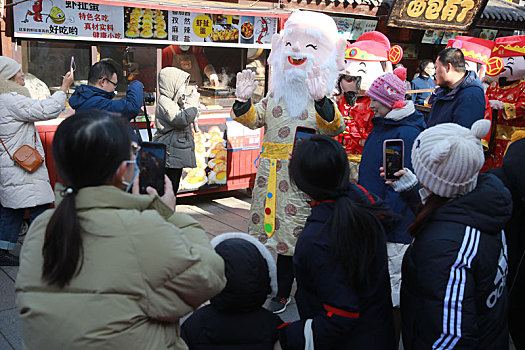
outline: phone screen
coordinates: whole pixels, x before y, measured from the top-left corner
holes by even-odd
[[[162,143],[152,142],[143,142],[141,146],[140,161],[139,160],[140,168],[139,183],[140,193],[146,194],[146,187],[150,186],[155,188],[161,197],[164,193],[164,179],[165,169],[166,149],[166,145]]]
[[[70,72],[73,72],[75,69],[74,56],[71,57],[70,68]]]
[[[296,146],[297,145],[304,140],[308,139],[317,132],[316,131],[316,130],[312,128],[297,126],[296,131],[294,142],[294,150]]]
[[[399,177],[394,175],[395,173],[403,168],[403,154],[404,148],[402,140],[394,140],[390,141],[386,140],[384,144],[384,156],[385,180],[392,180],[399,179]]]

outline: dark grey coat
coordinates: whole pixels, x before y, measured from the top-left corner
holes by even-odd
[[[175,168],[196,167],[195,148],[191,125],[199,113],[199,94],[193,93],[189,95],[185,95],[180,92],[181,87],[186,86],[189,80],[189,74],[179,69],[172,67],[165,67],[159,74],[159,91],[160,93],[156,108],[155,116],[155,120],[157,131],[153,138],[154,141],[165,143],[167,147],[166,168]]]

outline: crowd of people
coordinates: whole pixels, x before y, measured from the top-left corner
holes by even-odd
[[[486,96],[478,71],[470,70],[466,53],[453,45],[419,65],[419,76],[408,84],[406,69],[389,58],[390,43],[382,33],[371,32],[351,45],[338,36],[334,20],[322,13],[295,12],[274,40],[268,62],[272,69],[270,93],[255,105],[251,98],[257,87],[253,72],[245,70],[237,74],[233,120],[253,129],[266,128],[246,233],[224,233],[210,242],[203,227],[193,217],[175,212],[175,199],[182,168],[196,164],[191,125],[199,114],[199,95],[190,85],[190,74],[172,66],[160,70],[155,141],[168,144],[163,196],[150,186],[140,195],[137,159],[140,155],[140,141],[128,122],[140,112],[143,97],[141,82],[131,82],[124,99],[113,100],[118,79],[117,68],[107,60],[92,65],[87,84],[77,87],[68,102],[77,112],[60,123],[53,139],[52,151],[60,182],[52,190],[35,122],[55,118],[63,111],[67,92],[74,79],[72,70],[64,75],[61,88],[47,100],[30,99],[19,62],[0,56],[0,102],[2,127],[0,131],[0,265],[19,265],[16,292],[24,345],[28,349],[372,349],[398,349],[401,337],[404,349],[509,349],[510,334],[517,349],[525,349],[523,332],[524,250],[524,188],[521,179],[525,140],[514,136],[505,142],[500,164],[491,163],[491,170],[484,171],[491,154],[483,139],[493,134],[488,144],[495,148],[495,125],[515,120],[509,127],[518,127],[525,110],[525,100],[500,102],[502,94]],[[504,37],[500,57],[513,59],[514,74],[494,83],[491,89],[518,88],[525,95],[525,56],[515,56]],[[385,141],[403,140],[401,165],[390,179],[385,168]],[[19,258],[12,254],[26,209],[31,221]],[[278,316],[291,301],[293,280],[299,319],[287,324]],[[344,140],[336,137],[344,132],[358,139],[359,157],[349,153]],[[300,126],[314,129],[316,134],[294,146],[295,129]],[[30,166],[16,154],[24,147],[37,160]],[[376,77],[355,75],[353,66],[367,67]],[[487,110],[495,109],[502,119],[487,118]],[[422,105],[432,106],[427,114],[418,111]],[[359,59],[351,55],[357,49],[363,51]],[[336,85],[340,96],[332,97]]]

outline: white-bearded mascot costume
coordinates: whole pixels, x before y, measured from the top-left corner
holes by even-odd
[[[333,91],[339,71],[344,65],[345,39],[338,34],[336,25],[332,18],[320,13],[305,11],[293,12],[286,23],[283,32],[272,37],[272,49],[268,61],[272,69],[271,73],[270,90],[267,96],[254,106],[250,99],[257,85],[254,79],[255,74],[247,69],[237,74],[236,92],[237,100],[232,109],[232,116],[234,120],[252,129],[265,127],[264,139],[254,187],[249,222],[249,232],[280,255],[293,257],[296,242],[310,212],[310,207],[305,198],[305,194],[296,188],[290,181],[288,169],[289,159],[297,127],[302,126],[316,129],[318,133],[330,136],[336,136],[344,130],[344,123],[334,102],[327,97]]]

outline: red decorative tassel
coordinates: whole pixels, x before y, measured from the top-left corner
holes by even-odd
[[[393,105],[392,109],[396,109],[405,107],[406,105],[405,101],[401,100],[397,100]]]

